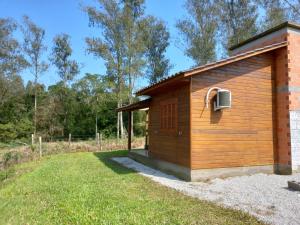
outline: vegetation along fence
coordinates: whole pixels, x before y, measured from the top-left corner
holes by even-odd
[[[54,137],[36,137],[35,138],[33,134],[29,143],[22,142],[18,142],[9,144],[1,144],[0,147],[0,181],[7,177],[7,173],[3,174],[1,171],[6,171],[14,165],[19,163],[33,160],[41,158],[41,157],[53,154],[73,152],[89,152],[110,151],[123,149],[127,149],[127,139],[120,139],[105,137],[99,133],[95,136],[80,135],[74,136],[71,134],[67,137],[58,136]],[[144,147],[145,137],[135,137],[132,141],[132,146],[135,148],[140,148]]]

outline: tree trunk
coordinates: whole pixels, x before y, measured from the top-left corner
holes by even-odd
[[[37,125],[37,95],[36,86],[35,88],[35,92],[34,96],[35,94],[34,99],[34,134],[36,137]]]
[[[124,128],[123,117],[123,113],[121,110],[120,115],[120,124],[121,138],[124,139],[125,137]]]
[[[117,115],[117,141],[119,141],[120,135],[120,118],[119,120],[120,116],[120,112],[118,112]],[[118,103],[118,109],[120,106],[119,101]]]
[[[97,125],[98,121],[98,117],[96,112],[95,123],[95,135],[97,135],[98,131],[98,123]]]
[[[36,65],[35,70],[35,74],[34,89],[34,134],[36,137],[37,127],[37,84],[38,78],[37,67]],[[35,64],[37,65],[37,63]]]

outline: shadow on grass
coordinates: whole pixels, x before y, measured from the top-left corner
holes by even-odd
[[[127,167],[111,159],[113,157],[128,157],[128,151],[122,150],[119,151],[109,152],[100,152],[94,153],[95,156],[109,168],[112,170],[116,173],[120,174],[139,173],[133,169]],[[184,181],[168,172],[163,172],[150,166],[151,165],[144,165],[143,163],[137,162],[138,163],[143,165],[144,167],[140,168],[139,172],[141,172],[146,175],[151,176],[159,177],[162,178],[176,181],[180,181],[184,182]]]
[[[128,151],[124,150],[118,150],[120,151],[104,152],[97,152],[93,153],[95,156],[109,168],[115,172],[115,173],[122,174],[137,173],[134,170],[127,168],[116,162],[111,159],[113,157],[128,157]]]

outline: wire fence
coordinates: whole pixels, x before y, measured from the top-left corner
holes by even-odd
[[[96,139],[97,138],[96,135],[71,135],[71,139],[73,142],[84,141],[91,141]],[[50,136],[42,137],[45,143],[46,142],[50,142],[65,141],[69,141],[70,135],[68,136]]]
[[[0,170],[6,169],[11,166],[19,163],[41,158],[48,155],[56,154],[60,153],[79,152],[94,152],[109,151],[127,149],[127,139],[120,139],[104,137],[100,134],[94,136],[88,135],[75,135],[69,134],[68,137],[59,136],[46,138],[47,137],[36,137],[35,138],[33,134],[29,143],[23,142],[6,146],[0,146]],[[143,148],[145,143],[145,137],[135,137],[132,141],[132,148]]]

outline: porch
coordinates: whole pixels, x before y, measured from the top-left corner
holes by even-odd
[[[148,132],[149,114],[149,108],[151,100],[151,98],[150,98],[134,103],[121,107],[117,109],[117,112],[127,112],[128,114],[128,141],[127,139],[128,147],[128,148],[129,153],[132,149],[132,132],[133,128],[132,125],[132,121],[133,115],[132,117],[132,112],[138,110],[144,110],[146,113],[146,120],[145,141],[144,152],[148,150],[149,142]]]

